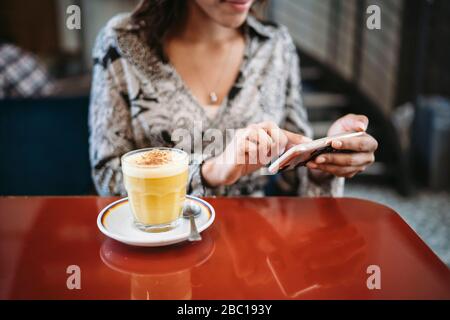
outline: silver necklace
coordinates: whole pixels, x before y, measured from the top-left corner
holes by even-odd
[[[211,104],[215,104],[217,103],[219,99],[216,90],[214,90],[214,88],[217,89],[222,79],[226,69],[225,68],[229,63],[230,57],[231,59],[231,54],[233,50],[234,45],[235,44],[231,45],[226,58],[222,67],[221,74],[220,72],[219,76],[213,86],[213,89],[213,90],[208,90],[206,85],[201,77],[199,77],[201,83],[205,91],[209,91],[208,97]]]

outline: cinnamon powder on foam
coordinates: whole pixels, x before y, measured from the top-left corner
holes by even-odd
[[[154,166],[158,166],[163,165],[169,163],[172,159],[172,155],[170,151],[164,150],[151,150],[140,155],[135,161],[136,164],[139,165]]]

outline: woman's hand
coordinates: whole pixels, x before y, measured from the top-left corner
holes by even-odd
[[[201,173],[206,182],[213,187],[223,185],[230,185],[235,183],[238,179],[255,171],[268,164],[273,158],[277,157],[287,149],[294,145],[311,140],[309,138],[280,129],[274,122],[261,122],[263,123],[253,124],[243,129],[237,130],[232,140],[227,146],[222,154],[208,160],[203,164]]]
[[[333,140],[332,147],[339,150],[351,150],[355,153],[331,153],[321,155],[314,160],[307,163],[307,167],[310,169],[313,176],[320,177],[334,176],[350,178],[363,171],[374,162],[375,158],[374,153],[378,147],[378,143],[373,137],[366,133],[362,136],[334,141]],[[328,136],[349,132],[360,131],[366,131],[369,122],[367,116],[359,115],[349,114],[335,121],[328,131]]]

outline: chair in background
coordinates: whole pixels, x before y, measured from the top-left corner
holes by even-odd
[[[88,151],[88,97],[65,97],[63,98],[52,98],[0,100],[0,195],[83,195],[95,193],[92,183]]]

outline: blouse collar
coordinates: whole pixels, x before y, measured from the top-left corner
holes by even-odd
[[[255,34],[263,38],[272,38],[274,33],[273,28],[270,27],[270,25],[264,24],[262,22],[252,15],[249,15],[246,20],[244,27],[249,34],[250,35]]]

